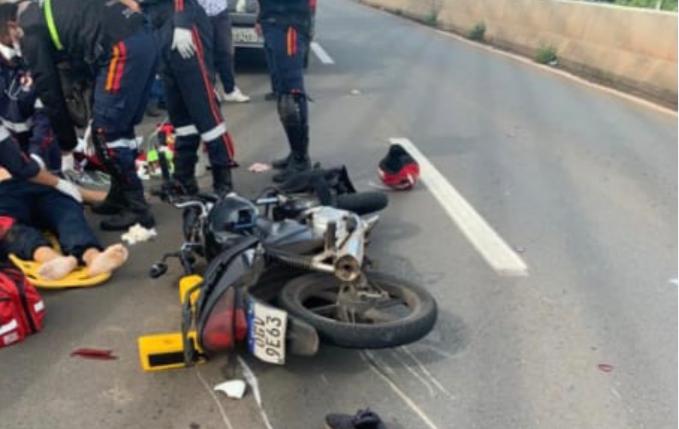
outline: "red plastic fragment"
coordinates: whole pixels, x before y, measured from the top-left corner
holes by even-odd
[[[76,356],[88,359],[103,360],[113,360],[117,359],[117,356],[113,355],[113,351],[109,349],[82,348],[81,348],[71,351],[71,357]]]

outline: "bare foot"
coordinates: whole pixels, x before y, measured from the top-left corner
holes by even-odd
[[[110,246],[94,257],[88,267],[88,273],[90,277],[94,277],[103,273],[109,273],[123,265],[126,261],[129,254],[127,248],[120,244],[116,244]]]
[[[65,277],[70,273],[78,266],[78,262],[76,258],[72,256],[59,256],[46,262],[41,265],[38,271],[39,276],[45,279],[52,280],[59,280]]]

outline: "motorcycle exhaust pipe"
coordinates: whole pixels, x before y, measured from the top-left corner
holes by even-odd
[[[364,258],[365,236],[365,232],[363,226],[357,226],[351,234],[347,238],[338,250],[337,257],[334,264],[334,274],[341,280],[347,282],[355,281],[360,275]]]

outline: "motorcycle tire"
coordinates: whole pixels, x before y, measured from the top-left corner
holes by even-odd
[[[305,304],[315,292],[322,294],[333,288],[339,289],[341,282],[334,275],[322,273],[311,273],[295,278],[284,286],[279,296],[279,305],[293,315],[305,321],[317,329],[320,337],[328,343],[344,348],[376,349],[394,347],[414,342],[422,338],[432,330],[437,318],[437,306],[435,300],[425,289],[406,281],[379,272],[367,272],[368,281],[376,283],[391,296],[403,297],[407,301],[407,307],[412,311],[405,318],[377,323],[351,323],[320,315],[307,308]]]

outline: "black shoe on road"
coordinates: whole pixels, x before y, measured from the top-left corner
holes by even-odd
[[[288,154],[287,156],[274,160],[271,164],[273,169],[280,170],[284,170],[287,166],[292,158],[292,154]]]
[[[123,211],[127,204],[124,193],[121,191],[120,187],[115,179],[112,178],[110,188],[103,202],[96,204],[91,207],[92,212],[99,215],[115,215],[119,214]]]
[[[100,228],[105,231],[127,231],[132,226],[139,224],[145,228],[151,228],[155,226],[155,220],[152,214],[149,210],[142,212],[135,212],[126,210],[119,214],[102,221],[100,224]]]
[[[307,171],[311,169],[311,163],[308,157],[299,158],[292,156],[285,169],[277,174],[273,178],[274,183],[282,183],[286,181],[291,177],[299,173]]]
[[[378,415],[368,409],[365,410],[359,410],[355,415],[339,414],[330,414],[326,416],[326,425],[327,429],[387,429],[387,428]]]
[[[98,215],[116,215],[121,213],[124,209],[124,205],[113,201],[110,201],[107,197],[107,199],[100,203],[92,206],[91,209],[92,212]]]

